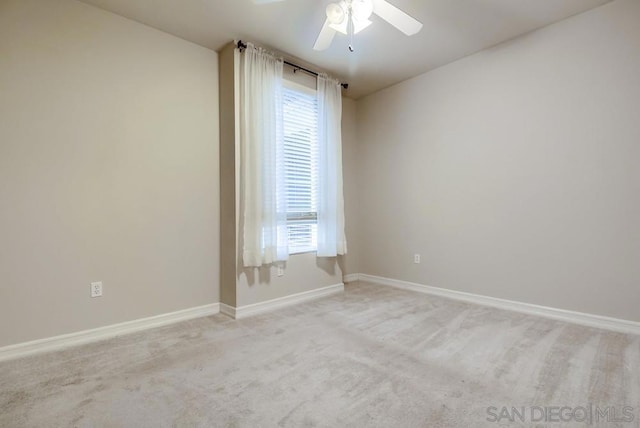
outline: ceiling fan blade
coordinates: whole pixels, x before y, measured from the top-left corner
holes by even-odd
[[[329,20],[327,19],[324,24],[318,36],[314,45],[313,49],[319,51],[326,50],[331,44],[336,32],[333,28],[331,28]]]
[[[423,24],[401,10],[384,0],[373,0],[374,9],[374,13],[391,24],[404,33],[409,36],[417,33],[422,29]]]

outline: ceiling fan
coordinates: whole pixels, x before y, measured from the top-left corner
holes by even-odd
[[[349,36],[349,51],[354,52],[353,36],[371,25],[370,16],[375,14],[409,36],[418,33],[421,29],[423,24],[385,0],[341,0],[329,4],[326,8],[326,20],[316,40],[313,49],[320,51],[327,49],[331,45],[336,31]],[[277,2],[284,0],[252,0],[257,4],[263,4]]]

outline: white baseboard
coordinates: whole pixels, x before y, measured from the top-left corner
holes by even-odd
[[[344,291],[344,284],[340,283],[309,291],[295,294],[254,304],[237,307],[233,307],[225,304],[220,304],[220,312],[235,319],[239,319],[275,310],[284,307],[304,302]]]
[[[355,282],[359,281],[360,278],[360,274],[356,274],[358,273],[354,274],[350,274],[346,275],[343,277],[343,281],[346,283]]]
[[[38,353],[58,350],[69,347],[107,339],[140,331],[171,324],[192,319],[216,314],[220,312],[220,303],[215,303],[202,306],[135,320],[92,329],[11,345],[0,348],[0,361],[22,357]]]
[[[222,303],[220,303],[220,313],[235,319],[236,309],[235,307]]]
[[[631,321],[591,314],[555,308],[497,298],[441,288],[365,274],[355,274],[359,280],[381,285],[389,286],[476,304],[543,317],[586,326],[619,332],[640,335],[640,322]]]

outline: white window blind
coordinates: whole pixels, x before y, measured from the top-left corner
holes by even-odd
[[[318,105],[315,91],[287,82],[283,90],[283,102],[284,148],[287,201],[287,218],[289,254],[313,251],[317,250],[317,182],[318,172],[317,168],[318,156],[317,126],[318,118]]]

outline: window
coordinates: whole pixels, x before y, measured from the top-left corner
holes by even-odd
[[[315,91],[291,82],[286,81],[283,90],[283,117],[284,137],[285,183],[287,201],[287,222],[289,254],[315,251],[317,248],[317,192],[318,170],[317,166],[318,158],[317,126],[318,120],[318,103]]]
[[[238,153],[240,206],[242,210],[242,258],[244,267],[257,267],[287,260],[289,254],[314,251],[317,257],[335,257],[346,253],[346,239],[344,231],[344,203],[342,187],[342,137],[341,126],[342,94],[340,82],[323,73],[319,73],[312,91],[283,80],[283,60],[248,43],[240,57],[237,132],[239,148]]]

